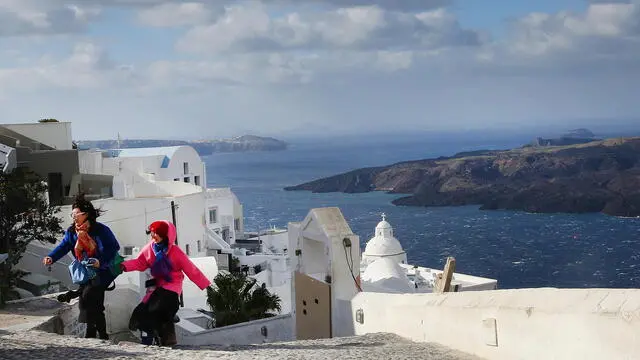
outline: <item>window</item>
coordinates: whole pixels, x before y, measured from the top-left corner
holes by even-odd
[[[217,223],[217,208],[213,208],[209,209],[209,223],[212,224]]]
[[[184,162],[183,164],[184,174],[189,174],[189,166],[188,162]]]
[[[197,251],[199,252],[203,251],[201,249],[201,242],[199,239],[197,242]]]
[[[180,181],[180,178],[175,178],[172,180],[176,181]]]
[[[190,178],[188,177],[184,177],[184,179],[183,179],[185,183],[189,183],[190,182]]]
[[[190,253],[190,247],[188,243],[186,246],[186,255],[188,255],[189,257]]]
[[[194,184],[198,186],[200,186],[200,176],[196,176],[198,175],[194,176]]]
[[[240,229],[240,220],[239,218],[235,218],[234,221],[234,229],[237,231],[241,230]]]
[[[124,249],[124,254],[125,256],[132,255],[133,255],[133,247],[131,246],[125,246]]]

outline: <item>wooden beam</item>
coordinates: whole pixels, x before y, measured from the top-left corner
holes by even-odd
[[[454,257],[448,257],[445,265],[443,273],[438,276],[436,287],[436,291],[439,293],[450,292],[450,287],[453,275],[455,271],[455,264],[456,262]]]

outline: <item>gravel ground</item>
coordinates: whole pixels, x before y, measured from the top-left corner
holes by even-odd
[[[392,334],[370,334],[362,336],[328,339],[300,341],[284,343],[272,343],[250,346],[218,346],[162,348],[144,346],[128,342],[113,343],[94,339],[82,339],[37,331],[30,331],[14,333],[0,331],[0,359],[9,360],[44,359],[68,360],[73,359],[91,360],[112,359],[186,359],[190,360],[211,359],[237,360],[252,359],[267,359],[271,360],[282,359],[363,359],[378,360],[397,359],[406,360],[410,359],[433,360],[481,360],[480,358],[454,351],[436,344],[412,342]]]

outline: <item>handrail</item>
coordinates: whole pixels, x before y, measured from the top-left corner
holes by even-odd
[[[216,245],[223,249],[229,249],[231,248],[229,244],[218,234],[209,228],[205,226],[205,233],[209,240],[213,241]]]

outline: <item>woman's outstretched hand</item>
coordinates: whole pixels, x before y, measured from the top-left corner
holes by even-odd
[[[100,261],[98,259],[94,258],[89,258],[87,262],[89,266],[91,266],[95,268],[99,268],[100,266]]]
[[[53,259],[51,257],[47,256],[43,258],[43,265],[47,266],[48,265],[52,265],[53,263]]]

